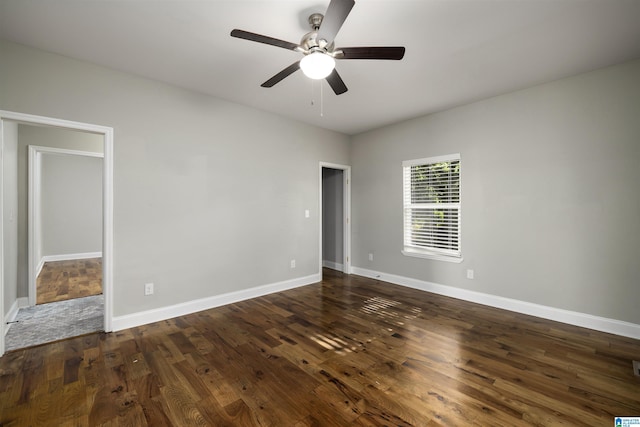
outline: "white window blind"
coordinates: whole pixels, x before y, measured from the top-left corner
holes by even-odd
[[[404,254],[438,258],[445,257],[461,258],[460,238],[460,154],[407,161],[403,162],[404,236]]]

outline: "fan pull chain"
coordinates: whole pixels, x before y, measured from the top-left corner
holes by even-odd
[[[320,88],[320,116],[324,118],[324,113],[323,92],[323,86],[322,81],[318,80]],[[313,108],[316,104],[315,99],[315,90],[316,84],[315,80],[312,80],[311,85],[311,99],[310,104]]]
[[[311,101],[310,105],[313,107],[315,104],[315,83],[312,79],[311,82]]]
[[[320,106],[320,116],[323,117],[324,117],[323,112],[323,85],[321,81],[320,83],[320,101],[321,99]]]

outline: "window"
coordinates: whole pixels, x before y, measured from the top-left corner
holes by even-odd
[[[403,254],[413,256],[457,262],[461,262],[460,237],[460,154],[413,160],[403,162],[404,224],[404,247]]]

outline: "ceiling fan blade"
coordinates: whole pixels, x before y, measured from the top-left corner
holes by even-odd
[[[233,29],[230,34],[233,37],[257,42],[275,46],[283,48],[290,50],[295,50],[299,47],[297,44],[266,36],[237,29]]]
[[[261,84],[262,87],[268,88],[272,87],[279,82],[299,69],[299,60],[281,71],[268,80]]]
[[[367,59],[390,60],[398,60],[402,59],[405,53],[405,47],[345,47],[343,48],[336,49],[336,51],[342,51],[342,55],[335,57],[339,59]]]
[[[330,75],[326,79],[336,95],[344,94],[348,89],[340,76],[335,68]]]
[[[328,45],[332,43],[347,17],[355,4],[355,0],[331,0],[323,19],[317,35],[317,40],[325,40]]]

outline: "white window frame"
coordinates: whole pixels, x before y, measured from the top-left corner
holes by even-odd
[[[461,239],[461,225],[462,181],[460,178],[459,199],[459,203],[448,203],[444,205],[427,204],[415,205],[411,204],[411,166],[426,165],[444,162],[457,161],[461,162],[461,157],[459,153],[447,155],[403,161],[402,163],[403,171],[403,245],[402,255],[416,257],[459,263],[463,261]],[[411,209],[416,207],[425,207],[429,208],[444,207],[458,210],[458,245],[457,250],[450,250],[439,248],[433,248],[420,247],[411,244],[411,229],[408,225],[412,221],[406,216],[411,215]],[[462,168],[459,173],[462,175]]]

